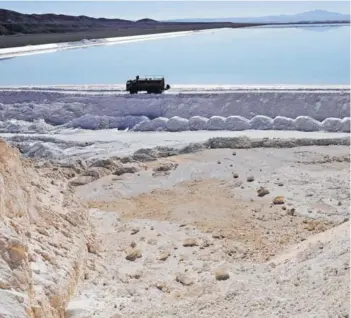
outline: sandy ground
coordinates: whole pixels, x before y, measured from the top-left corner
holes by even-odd
[[[95,181],[76,188],[77,194],[88,206],[100,245],[99,252],[90,254],[83,280],[67,308],[66,317],[225,317],[349,317],[349,177],[350,155],[348,146],[311,146],[282,149],[230,149],[205,150],[197,153],[174,156],[144,163],[140,171],[119,175],[108,175]],[[262,187],[270,192],[263,196],[258,196],[258,190]],[[272,203],[277,196],[283,196],[283,204]]]

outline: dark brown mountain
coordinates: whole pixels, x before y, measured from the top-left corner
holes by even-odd
[[[94,18],[85,16],[73,16],[58,14],[24,14],[10,10],[0,9],[0,34],[4,35],[8,35],[22,33],[22,34],[41,33],[61,33],[103,29],[133,25],[135,22],[127,20],[117,19]]]
[[[206,29],[229,28],[237,28],[253,26],[258,24],[244,23],[218,22],[213,23],[199,22],[172,22],[158,21],[147,18],[134,21],[119,19],[95,18],[84,16],[74,16],[58,14],[24,14],[10,10],[0,9],[0,48],[17,47],[19,46],[78,41],[85,39],[95,39],[115,37],[152,34],[169,32],[201,30]]]

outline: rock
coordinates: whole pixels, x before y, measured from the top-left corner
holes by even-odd
[[[236,152],[235,151],[231,154],[234,156],[236,156]]]
[[[69,182],[69,185],[72,186],[81,186],[92,182],[96,180],[91,176],[79,176]]]
[[[203,249],[208,247],[212,245],[213,245],[213,243],[206,239],[204,240],[203,241],[200,248]]]
[[[42,228],[38,228],[36,229],[39,234],[49,237],[50,236],[47,230]]]
[[[285,200],[284,196],[278,196],[273,199],[273,204],[277,205],[282,204],[286,203],[285,202]]]
[[[119,176],[127,173],[131,173],[132,174],[138,172],[138,169],[134,166],[120,166],[122,167],[118,167],[113,174]]]
[[[156,288],[163,292],[167,292],[168,293],[170,292],[169,288],[165,282],[157,282],[155,285]]]
[[[191,247],[198,246],[198,243],[196,239],[194,238],[188,238],[184,240],[183,245],[185,247]]]
[[[167,260],[167,259],[170,255],[170,253],[168,252],[162,252],[159,257],[159,260],[163,261]]]
[[[221,161],[217,161],[217,164],[221,164]]]
[[[261,197],[262,197],[270,193],[269,190],[263,187],[262,187],[258,189],[257,192],[258,196]]]
[[[247,182],[253,182],[254,180],[254,176],[251,176],[247,177]]]
[[[134,228],[132,229],[130,234],[133,235],[137,234],[140,230],[139,228]]]
[[[236,173],[233,173],[233,178],[238,178],[240,176]]]
[[[87,176],[91,177],[95,180],[99,179],[103,177],[109,173],[109,170],[104,169],[106,168],[93,167],[86,170],[82,173],[82,176]]]
[[[180,273],[179,272],[176,276],[176,281],[180,283],[185,286],[189,286],[193,284],[193,280],[189,278],[186,274]]]
[[[147,244],[154,245],[158,244],[157,243],[157,240],[154,238],[149,239],[147,240]]]
[[[161,164],[154,168],[153,169],[154,172],[164,172],[172,170],[175,170],[178,166],[178,164],[176,163],[161,163]]]
[[[116,167],[116,163],[113,160],[109,159],[100,159],[95,161],[89,166],[93,167],[97,167],[111,169]]]
[[[124,164],[134,162],[134,159],[128,156],[126,157],[122,157],[120,160],[120,162]]]
[[[138,258],[141,258],[142,256],[141,251],[137,248],[128,248],[126,251],[126,260],[133,261],[134,261]]]
[[[136,271],[129,274],[130,279],[131,278],[136,279],[140,279],[142,275],[142,272],[140,271]]]
[[[230,277],[228,270],[224,269],[220,269],[222,268],[215,270],[215,276],[216,280],[220,281],[229,279]]]
[[[14,245],[16,246],[11,246],[8,251],[9,256],[12,263],[18,263],[25,260],[26,258],[26,251],[25,246],[21,245]]]
[[[136,247],[136,243],[135,242],[131,242],[130,247],[135,248]]]
[[[287,214],[293,216],[294,216],[296,211],[295,208],[290,208],[292,209],[288,209]]]
[[[87,248],[88,252],[94,254],[98,254],[99,252],[99,246],[96,241],[89,241],[91,242],[87,242]]]
[[[136,243],[134,242],[132,242],[130,246],[125,250],[126,254],[126,260],[133,261],[134,261],[138,258],[141,258],[142,256],[142,254],[139,248],[136,247]]]
[[[226,237],[222,234],[220,233],[214,233],[213,235],[212,233],[212,238],[217,239],[222,239]]]

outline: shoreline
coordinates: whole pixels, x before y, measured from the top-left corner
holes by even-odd
[[[326,22],[300,23],[233,23],[229,22],[197,23],[192,23],[160,24],[155,27],[155,25],[145,25],[138,27],[128,27],[116,30],[106,29],[90,30],[60,33],[41,33],[5,35],[0,36],[1,38],[0,49],[18,48],[28,46],[53,44],[76,43],[85,40],[91,41],[98,40],[96,41],[112,38],[134,37],[138,36],[159,35],[171,33],[208,31],[226,29],[242,29],[255,27],[262,28],[277,28],[316,27],[328,25],[332,27],[337,26],[348,26],[351,24],[344,21],[342,22]]]
[[[169,32],[150,34],[138,35],[124,36],[88,39],[86,38],[77,41],[49,43],[44,44],[30,45],[15,47],[1,48],[0,44],[0,60],[3,60],[21,56],[54,52],[62,50],[86,48],[96,46],[114,45],[116,44],[133,42],[140,41],[147,41],[151,40],[164,39],[174,37],[184,36],[193,34],[196,31],[180,31],[176,32]],[[223,29],[215,29],[211,30],[200,30],[196,32],[206,32],[210,31],[212,32],[221,30]]]
[[[175,25],[170,25],[146,26],[126,28],[114,30],[106,29],[108,30],[94,30],[60,33],[53,33],[10,35],[5,35],[1,36],[0,49],[20,47],[30,45],[43,45],[55,43],[56,44],[68,42],[78,42],[84,40],[96,40],[110,38],[117,38],[134,36],[153,35],[158,35],[167,33],[188,32],[229,28],[243,28],[263,25],[254,23],[249,24],[207,23],[198,24],[194,23],[195,24]]]

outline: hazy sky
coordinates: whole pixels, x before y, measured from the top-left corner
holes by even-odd
[[[24,13],[55,13],[73,15],[84,15],[98,17],[134,19],[138,19],[147,17],[162,20],[176,18],[214,18],[237,17],[250,17],[267,15],[286,14],[291,14],[318,9],[344,13],[350,13],[350,1],[233,1],[170,1],[166,0],[160,1],[62,1],[0,1],[0,8],[10,9]]]

